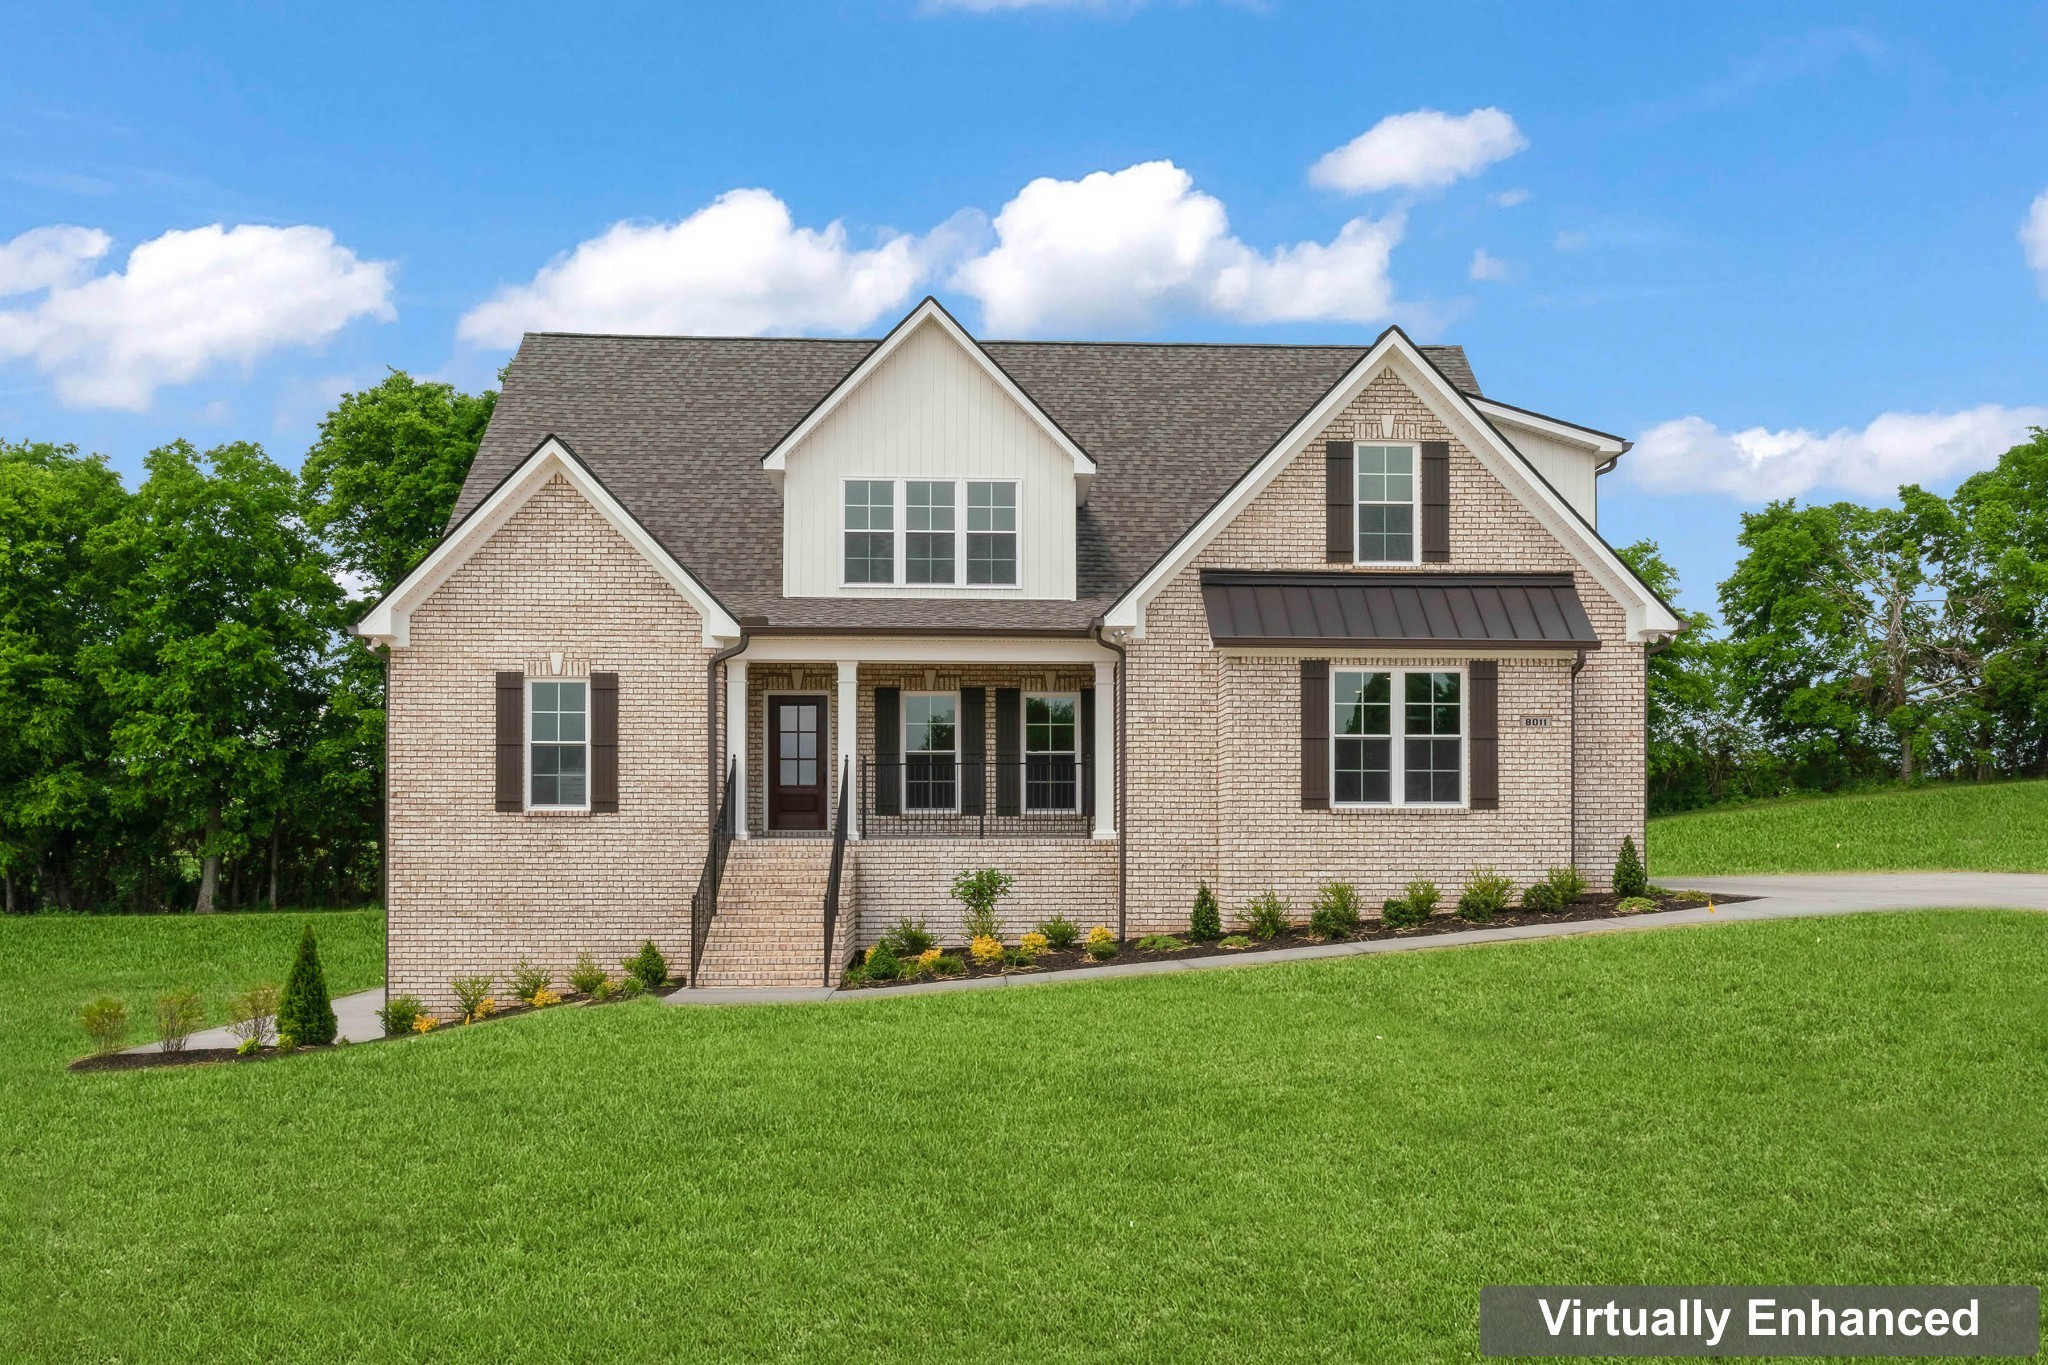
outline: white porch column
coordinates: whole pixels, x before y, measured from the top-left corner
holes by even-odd
[[[736,817],[736,838],[749,838],[748,800],[747,796],[750,759],[748,751],[748,664],[743,658],[726,662],[727,678],[726,734],[728,758],[733,772],[733,789]]]
[[[849,803],[848,838],[860,839],[860,814],[857,795],[859,778],[856,742],[858,713],[857,662],[842,660],[837,663],[837,703],[836,707],[837,759],[835,779],[855,788],[843,796]]]
[[[1116,676],[1117,664],[1098,661],[1095,665],[1094,806],[1094,837],[1100,839],[1114,838],[1116,834]]]

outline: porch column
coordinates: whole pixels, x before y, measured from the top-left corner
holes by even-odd
[[[1116,738],[1117,728],[1116,701],[1116,663],[1098,661],[1095,665],[1094,808],[1094,838],[1102,839],[1116,838]]]
[[[836,708],[837,758],[835,780],[853,787],[853,791],[843,794],[849,805],[848,838],[860,839],[860,812],[858,804],[859,769],[856,744],[858,715],[857,662],[841,660],[837,665],[837,703]]]
[[[733,659],[726,663],[727,681],[726,733],[728,755],[733,774],[733,789],[736,817],[736,838],[749,838],[748,776],[750,761],[748,750],[748,665],[744,659]]]

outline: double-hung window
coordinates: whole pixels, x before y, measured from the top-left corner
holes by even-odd
[[[529,684],[529,807],[582,809],[588,805],[588,767],[587,684],[583,681],[532,680]]]
[[[951,584],[955,583],[955,542],[956,538],[955,485],[952,481],[907,481],[906,486],[906,584]]]
[[[958,805],[957,754],[957,693],[908,693],[902,697],[905,759],[904,808],[910,811],[953,811]]]
[[[1027,694],[1024,698],[1024,804],[1027,812],[1071,812],[1077,810],[1079,793],[1077,750],[1079,698],[1075,693],[1061,694]]]
[[[966,542],[967,582],[971,585],[1012,586],[1018,582],[1017,483],[1002,481],[969,481],[966,486],[967,502],[967,525]]]
[[[896,539],[894,532],[895,483],[890,480],[847,480],[844,485],[844,581],[849,584],[891,584],[895,582]]]
[[[1356,515],[1357,563],[1414,563],[1417,510],[1416,450],[1410,445],[1378,445],[1359,443],[1354,448],[1357,509]]]
[[[1331,674],[1332,718],[1332,801],[1338,805],[1461,805],[1464,800],[1464,674],[1459,671],[1385,671],[1333,669]]]
[[[1014,587],[1019,585],[1019,484],[1011,480],[927,480],[849,479],[843,482],[843,583],[848,586],[927,586]]]

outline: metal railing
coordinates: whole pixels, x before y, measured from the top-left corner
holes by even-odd
[[[984,838],[993,836],[1088,837],[1093,825],[1093,764],[1081,755],[1027,755],[1017,759],[963,760],[948,756],[911,755],[890,761],[863,755],[860,760],[859,795],[860,825],[863,839],[920,838]]]
[[[693,988],[698,985],[699,968],[710,926],[715,913],[723,873],[736,831],[735,790],[736,762],[728,766],[719,809],[711,828],[709,846],[697,889],[692,900],[692,925],[689,985]]]
[[[823,906],[823,985],[830,988],[834,983],[834,937],[838,915],[844,857],[848,835],[850,794],[847,788],[850,774],[846,766],[842,768],[834,826],[834,836],[830,865]]]

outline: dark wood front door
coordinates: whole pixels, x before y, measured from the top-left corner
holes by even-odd
[[[769,746],[768,827],[777,830],[825,830],[827,798],[823,752],[826,741],[826,698],[822,696],[777,696],[769,699],[768,720]]]

